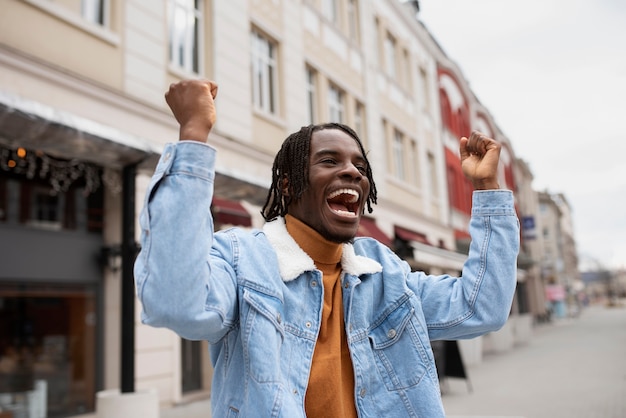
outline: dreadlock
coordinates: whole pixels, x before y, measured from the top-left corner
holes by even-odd
[[[371,168],[361,141],[355,131],[346,125],[338,123],[326,123],[324,124],[303,126],[299,131],[293,133],[286,138],[274,160],[272,170],[272,181],[266,201],[261,212],[266,221],[271,221],[280,216],[286,216],[289,204],[294,200],[299,199],[309,186],[309,159],[311,139],[314,132],[329,129],[338,129],[349,135],[357,142],[366,164],[366,171],[365,175],[370,184],[370,190],[366,202],[368,213],[372,212],[372,205],[377,203],[377,193]],[[288,195],[283,195],[283,183],[286,178],[288,182]]]

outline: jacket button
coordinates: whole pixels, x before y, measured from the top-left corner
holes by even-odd
[[[344,284],[344,288],[347,288],[345,289],[349,288],[349,282],[346,281]]]
[[[387,337],[391,339],[395,337],[397,333],[395,329],[390,329],[387,333]]]
[[[311,328],[311,324],[312,326],[311,322],[306,322],[305,324],[306,328]]]
[[[366,390],[365,388],[361,388],[359,395],[362,397],[364,397],[366,394]]]
[[[282,320],[282,318],[280,314],[281,313],[277,314],[276,319],[278,324],[281,324]]]
[[[311,286],[314,287],[318,286],[317,285],[317,280],[316,282],[315,280],[311,282]]]

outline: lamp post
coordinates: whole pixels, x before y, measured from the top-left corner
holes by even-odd
[[[137,245],[135,239],[135,187],[136,165],[128,165],[123,168],[122,213],[122,268],[121,301],[121,389],[122,393],[134,392],[135,368],[135,292],[133,270],[134,261],[137,253]]]

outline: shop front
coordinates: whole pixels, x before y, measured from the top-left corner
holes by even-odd
[[[104,387],[105,349],[105,278],[118,268],[111,256],[111,240],[105,231],[121,229],[119,196],[124,185],[121,174],[126,166],[145,161],[154,154],[128,142],[117,132],[23,99],[0,94],[0,416],[37,418],[73,416],[95,411],[96,393]],[[123,233],[109,234],[119,238]]]
[[[99,184],[100,170],[97,166],[54,158],[30,149],[0,147],[0,300],[0,407],[16,416],[66,416],[93,410],[93,394],[99,383],[101,354],[99,350],[102,270],[97,259],[102,247],[103,206],[102,189]]]

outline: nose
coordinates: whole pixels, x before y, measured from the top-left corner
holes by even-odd
[[[340,176],[344,178],[348,178],[352,180],[360,181],[363,177],[363,174],[359,168],[355,164],[351,162],[346,162],[348,163],[344,164],[340,173]]]

